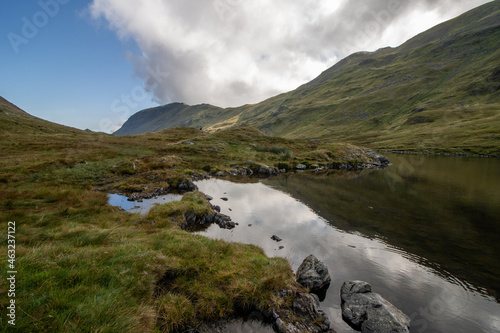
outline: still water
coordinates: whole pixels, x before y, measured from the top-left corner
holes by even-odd
[[[163,204],[175,201],[179,201],[182,199],[182,195],[176,194],[168,194],[159,196],[149,199],[145,199],[141,202],[135,201],[129,201],[127,196],[116,194],[108,194],[108,202],[110,205],[120,207],[125,210],[134,213],[139,213],[143,215],[147,214],[154,205]]]
[[[232,230],[224,230],[214,226],[201,233],[210,237],[257,245],[263,248],[268,256],[280,256],[288,259],[295,271],[306,256],[313,254],[328,265],[333,280],[322,306],[337,332],[354,332],[341,318],[339,290],[344,281],[357,279],[371,283],[374,291],[380,294],[412,318],[412,332],[500,332],[500,189],[500,159],[471,159],[467,158],[385,154],[394,165],[382,170],[373,170],[356,173],[337,172],[285,175],[251,183],[238,183],[216,179],[197,182],[199,190],[214,197],[213,203],[219,205],[223,212],[241,225]],[[278,243],[270,239],[273,234],[284,240]]]

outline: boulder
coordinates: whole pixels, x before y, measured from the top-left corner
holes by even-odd
[[[373,293],[371,285],[363,281],[346,281],[341,288],[341,306],[343,319],[353,328],[364,333],[382,333],[386,332],[403,333],[408,333],[410,326],[410,318],[377,293]]]
[[[317,259],[314,255],[310,255],[305,259],[299,267],[296,274],[297,282],[303,286],[307,288],[312,292],[316,292],[326,287],[330,284],[331,278],[327,266],[321,261]]]
[[[303,164],[300,164],[296,166],[296,169],[299,170],[306,170],[307,168],[307,166]]]

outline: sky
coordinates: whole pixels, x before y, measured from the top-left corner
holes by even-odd
[[[415,35],[490,0],[187,0],[58,0],[20,1],[8,0],[0,4],[0,95],[34,116],[73,127],[110,133],[119,128],[132,114],[145,108],[176,102],[183,102],[190,105],[206,103],[224,107],[255,103],[283,92],[290,91],[311,80],[343,58],[357,51],[373,51],[386,46],[396,47]]]

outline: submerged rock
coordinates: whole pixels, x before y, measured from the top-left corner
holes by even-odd
[[[275,235],[274,235],[270,238],[273,240],[277,242],[281,242],[282,240],[281,238]]]
[[[327,266],[321,261],[317,259],[314,255],[310,255],[305,259],[299,267],[296,274],[296,279],[298,283],[307,288],[312,292],[316,292],[324,288],[329,286],[331,279]]]
[[[382,333],[386,332],[403,333],[408,333],[410,326],[410,318],[378,294],[372,292],[371,285],[363,281],[346,281],[341,288],[341,306],[343,319],[353,328],[364,333]]]

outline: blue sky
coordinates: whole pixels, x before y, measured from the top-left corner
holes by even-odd
[[[0,64],[0,95],[29,113],[33,115],[47,120],[82,129],[89,128],[96,131],[109,131],[109,127],[116,127],[124,116],[129,116],[142,108],[159,105],[152,101],[151,95],[133,99],[131,104],[123,95],[131,95],[133,91],[138,96],[137,89],[144,86],[142,79],[136,76],[126,56],[127,52],[141,54],[133,40],[119,40],[114,31],[109,30],[106,23],[93,20],[87,10],[90,1],[73,1],[59,5],[59,11],[52,17],[40,14],[43,9],[36,1],[8,1],[8,5],[3,2],[0,24],[1,41],[0,46],[1,59]],[[23,35],[23,28],[26,24],[23,18],[40,26],[36,34],[26,28]],[[19,44],[19,39],[8,33],[13,33],[23,38],[28,32],[26,40]],[[54,5],[52,13],[56,13]],[[116,103],[117,98],[121,104]]]
[[[265,0],[46,0],[6,0],[0,6],[0,95],[34,116],[73,127],[108,132],[118,129],[129,116],[142,109],[172,102],[183,102],[190,104],[209,103],[224,107],[258,102],[306,83],[343,58],[356,51],[373,51],[386,46],[397,46],[415,35],[490,0],[308,0],[269,1]]]

